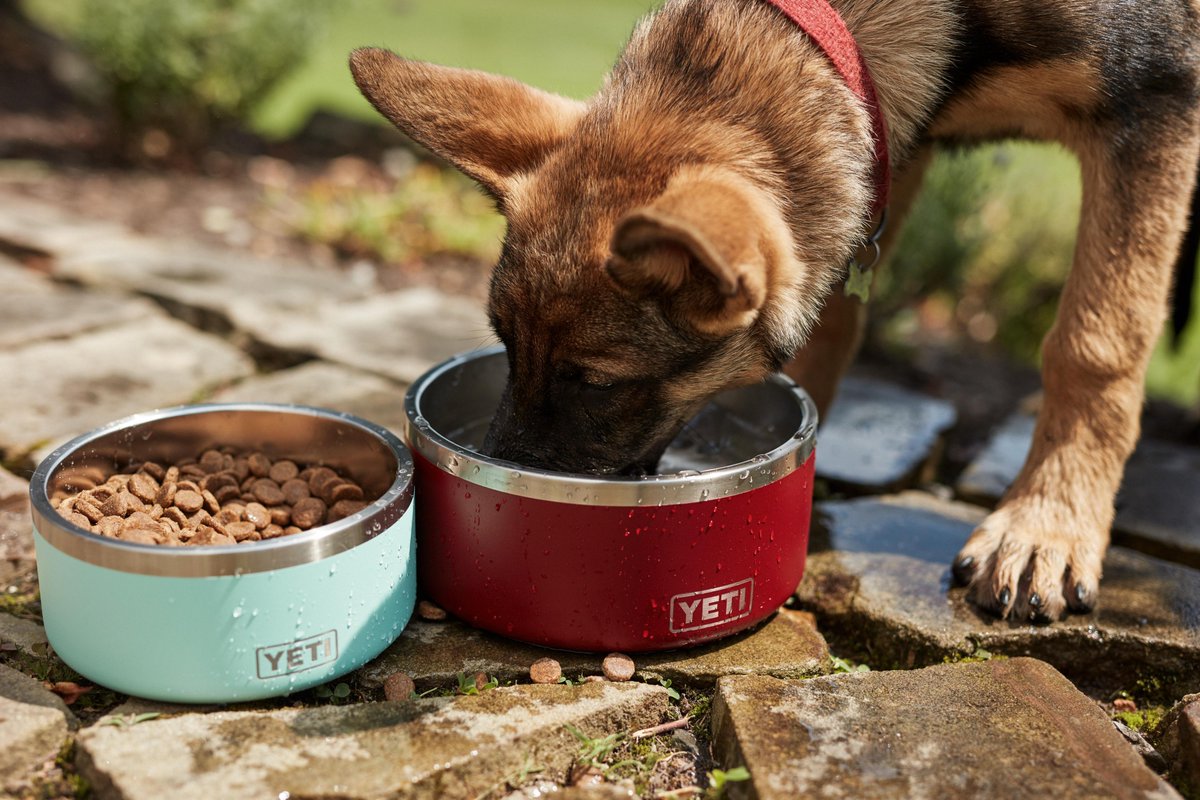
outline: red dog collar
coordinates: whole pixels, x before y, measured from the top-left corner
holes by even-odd
[[[767,0],[797,24],[824,53],[852,91],[863,101],[871,115],[873,135],[876,141],[875,190],[872,217],[877,217],[887,205],[891,177],[887,141],[886,126],[877,97],[874,83],[860,49],[838,12],[825,0]]]

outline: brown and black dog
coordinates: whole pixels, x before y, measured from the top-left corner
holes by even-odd
[[[714,393],[784,368],[826,407],[859,342],[864,308],[838,290],[849,258],[871,228],[874,144],[869,112],[807,35],[765,0],[670,0],[640,23],[600,92],[586,104],[549,94],[503,77],[406,60],[382,49],[359,49],[350,58],[355,81],[377,109],[405,132],[476,179],[495,198],[509,224],[492,280],[489,311],[496,332],[509,349],[510,379],[487,445],[493,454],[530,466],[608,473],[649,470],[686,420]],[[1167,315],[1171,278],[1200,158],[1200,0],[832,0],[860,47],[878,91],[896,177],[892,192],[893,233],[921,179],[931,145],[1019,137],[1060,142],[1078,156],[1082,167],[1083,205],[1074,262],[1043,350],[1044,398],[1028,460],[1006,497],[967,541],[953,566],[976,602],[1004,617],[1044,620],[1093,607],[1122,470],[1138,436],[1145,367]]]

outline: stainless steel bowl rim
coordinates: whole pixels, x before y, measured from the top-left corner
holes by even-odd
[[[240,575],[268,571],[321,561],[346,551],[385,532],[403,516],[413,500],[412,455],[397,435],[378,425],[346,413],[306,405],[244,402],[191,404],[135,414],[90,431],[58,447],[39,464],[30,482],[31,508],[36,530],[48,543],[71,556],[109,569],[145,575],[192,578]],[[221,546],[169,547],[131,543],[94,534],[69,522],[51,506],[46,486],[53,472],[75,453],[105,435],[174,417],[203,414],[221,411],[312,415],[357,427],[382,441],[397,458],[396,477],[383,495],[356,514],[305,532],[257,542]]]
[[[807,461],[814,451],[818,418],[816,406],[806,392],[787,377],[776,373],[766,380],[789,390],[802,410],[802,423],[793,436],[768,452],[734,464],[702,471],[640,477],[604,477],[527,468],[518,464],[485,456],[450,440],[426,422],[420,412],[422,391],[442,374],[470,361],[504,352],[503,345],[462,353],[432,368],[414,382],[405,397],[405,437],[412,448],[443,471],[472,484],[519,497],[579,505],[615,507],[656,507],[710,501],[751,491],[789,475]]]

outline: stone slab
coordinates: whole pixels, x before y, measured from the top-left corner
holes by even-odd
[[[1169,766],[1168,776],[1175,785],[1183,790],[1187,797],[1200,797],[1200,694],[1183,697],[1154,730],[1154,744]]]
[[[1117,498],[1113,534],[1115,542],[1159,557],[1200,568],[1200,490],[1200,448],[1152,439],[1142,439],[1127,464],[1123,482]],[[1035,419],[1028,414],[1016,414],[1008,419],[995,434],[983,452],[963,473],[956,486],[957,493],[965,499],[990,505],[996,503],[1016,477],[1029,450]]]
[[[98,329],[132,321],[146,319],[159,313],[157,308],[145,299],[111,292],[58,286],[48,283],[25,290],[6,286],[0,297],[0,349],[9,349],[48,339],[64,339]]]
[[[753,785],[736,790],[763,800],[790,800],[801,797],[844,798],[1059,798],[1175,798],[1180,795],[1149,769],[1111,724],[1102,710],[1046,663],[1022,658],[984,663],[943,665],[921,670],[844,674],[797,682],[754,676],[722,678],[713,710],[714,754],[725,767],[746,765]]]
[[[39,251],[56,258],[86,257],[90,253],[133,253],[143,246],[142,240],[118,224],[85,219],[64,211],[54,205],[8,194],[0,195],[0,239],[26,250]]]
[[[942,433],[954,425],[957,414],[950,403],[904,389],[876,379],[849,377],[841,383],[837,396],[818,433],[816,472],[818,477],[832,482],[844,489],[865,492],[890,491],[910,486],[921,477],[922,470],[938,453]]]
[[[47,655],[48,641],[43,626],[33,621],[17,617],[7,613],[0,612],[0,643],[14,645],[19,653],[43,659]]]
[[[71,340],[42,342],[0,353],[0,375],[8,376],[0,385],[0,453],[10,462],[52,442],[79,434],[135,412],[189,402],[212,388],[252,373],[252,360],[222,340],[165,317],[156,317],[104,329]]]
[[[995,432],[984,449],[963,471],[955,487],[959,496],[969,501],[987,505],[996,503],[1016,477],[1024,463],[1029,450],[1036,420],[1032,415],[1019,413],[1009,417]]]
[[[565,725],[572,724],[591,737],[628,731],[660,723],[670,706],[665,689],[643,684],[588,684],[580,687],[530,685],[489,690],[475,696],[256,712],[222,712],[155,719],[132,726],[97,726],[80,733],[77,742],[79,768],[99,798],[200,800],[279,797],[283,791],[294,797],[402,798],[477,797],[532,762],[549,772],[567,769],[580,745]]]
[[[316,361],[285,370],[251,377],[237,384],[219,391],[210,399],[220,402],[252,402],[256,401],[294,403],[331,409],[352,414],[385,427],[400,435],[403,431],[405,415],[404,406],[405,387],[373,374],[331,363]]]
[[[802,606],[817,613],[821,629],[839,651],[857,650],[870,653],[874,667],[910,667],[968,655],[979,649],[1012,656],[1029,655],[1048,661],[1082,686],[1099,691],[1123,690],[1174,697],[1200,687],[1200,572],[1119,547],[1109,548],[1096,611],[1040,627],[997,620],[969,603],[962,588],[951,588],[950,563],[986,511],[975,506],[939,500],[923,493],[911,492],[896,496],[817,504],[805,578],[796,592]]]
[[[0,466],[0,511],[8,511],[23,512],[28,510],[29,492],[29,484],[27,480],[17,476]]]
[[[365,686],[376,687],[395,671],[411,675],[419,690],[456,685],[458,673],[473,674],[481,671],[503,682],[528,680],[530,664],[545,656],[559,661],[566,677],[573,680],[590,675],[600,675],[603,654],[587,654],[556,651],[503,639],[456,621],[433,623],[413,620],[393,645],[357,673]],[[636,680],[651,681],[670,680],[675,687],[711,687],[721,675],[755,673],[798,678],[827,673],[831,669],[827,645],[807,615],[782,610],[754,631],[691,649],[652,654],[634,654]]]
[[[38,681],[6,666],[0,664],[0,791],[5,783],[37,770],[45,760],[57,754],[69,732],[76,724],[73,716],[61,699],[43,688]]]
[[[32,522],[28,509],[23,509],[18,511],[0,510],[0,591],[5,591],[9,587],[31,576],[36,568],[32,529]]]
[[[323,304],[306,315],[263,311],[250,316],[235,314],[236,325],[275,350],[305,354],[372,372],[406,384],[412,382],[431,366],[453,355],[494,342],[485,311],[479,303],[429,288],[417,288],[375,295],[360,301]]]

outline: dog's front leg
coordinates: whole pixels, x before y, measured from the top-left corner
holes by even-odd
[[[1106,131],[1077,147],[1083,174],[1083,203],[1073,266],[1063,292],[1055,323],[1042,345],[1044,398],[1027,461],[1000,505],[970,537],[953,565],[956,577],[969,584],[972,600],[1002,616],[1022,620],[1056,620],[1069,610],[1084,612],[1094,607],[1123,467],[1137,440],[1145,370],[1166,315],[1172,263],[1181,237],[1197,163],[1198,143],[1196,114],[1143,124],[1138,133]]]
[[[866,305],[856,297],[847,297],[839,284],[826,299],[817,326],[802,349],[784,366],[783,371],[803,386],[814,402],[822,419],[834,399],[839,382],[855,356],[861,343],[867,317]],[[877,267],[884,266],[900,234],[906,215],[919,189],[931,157],[930,147],[926,146],[896,175],[891,192],[887,226],[880,241],[881,257]]]

